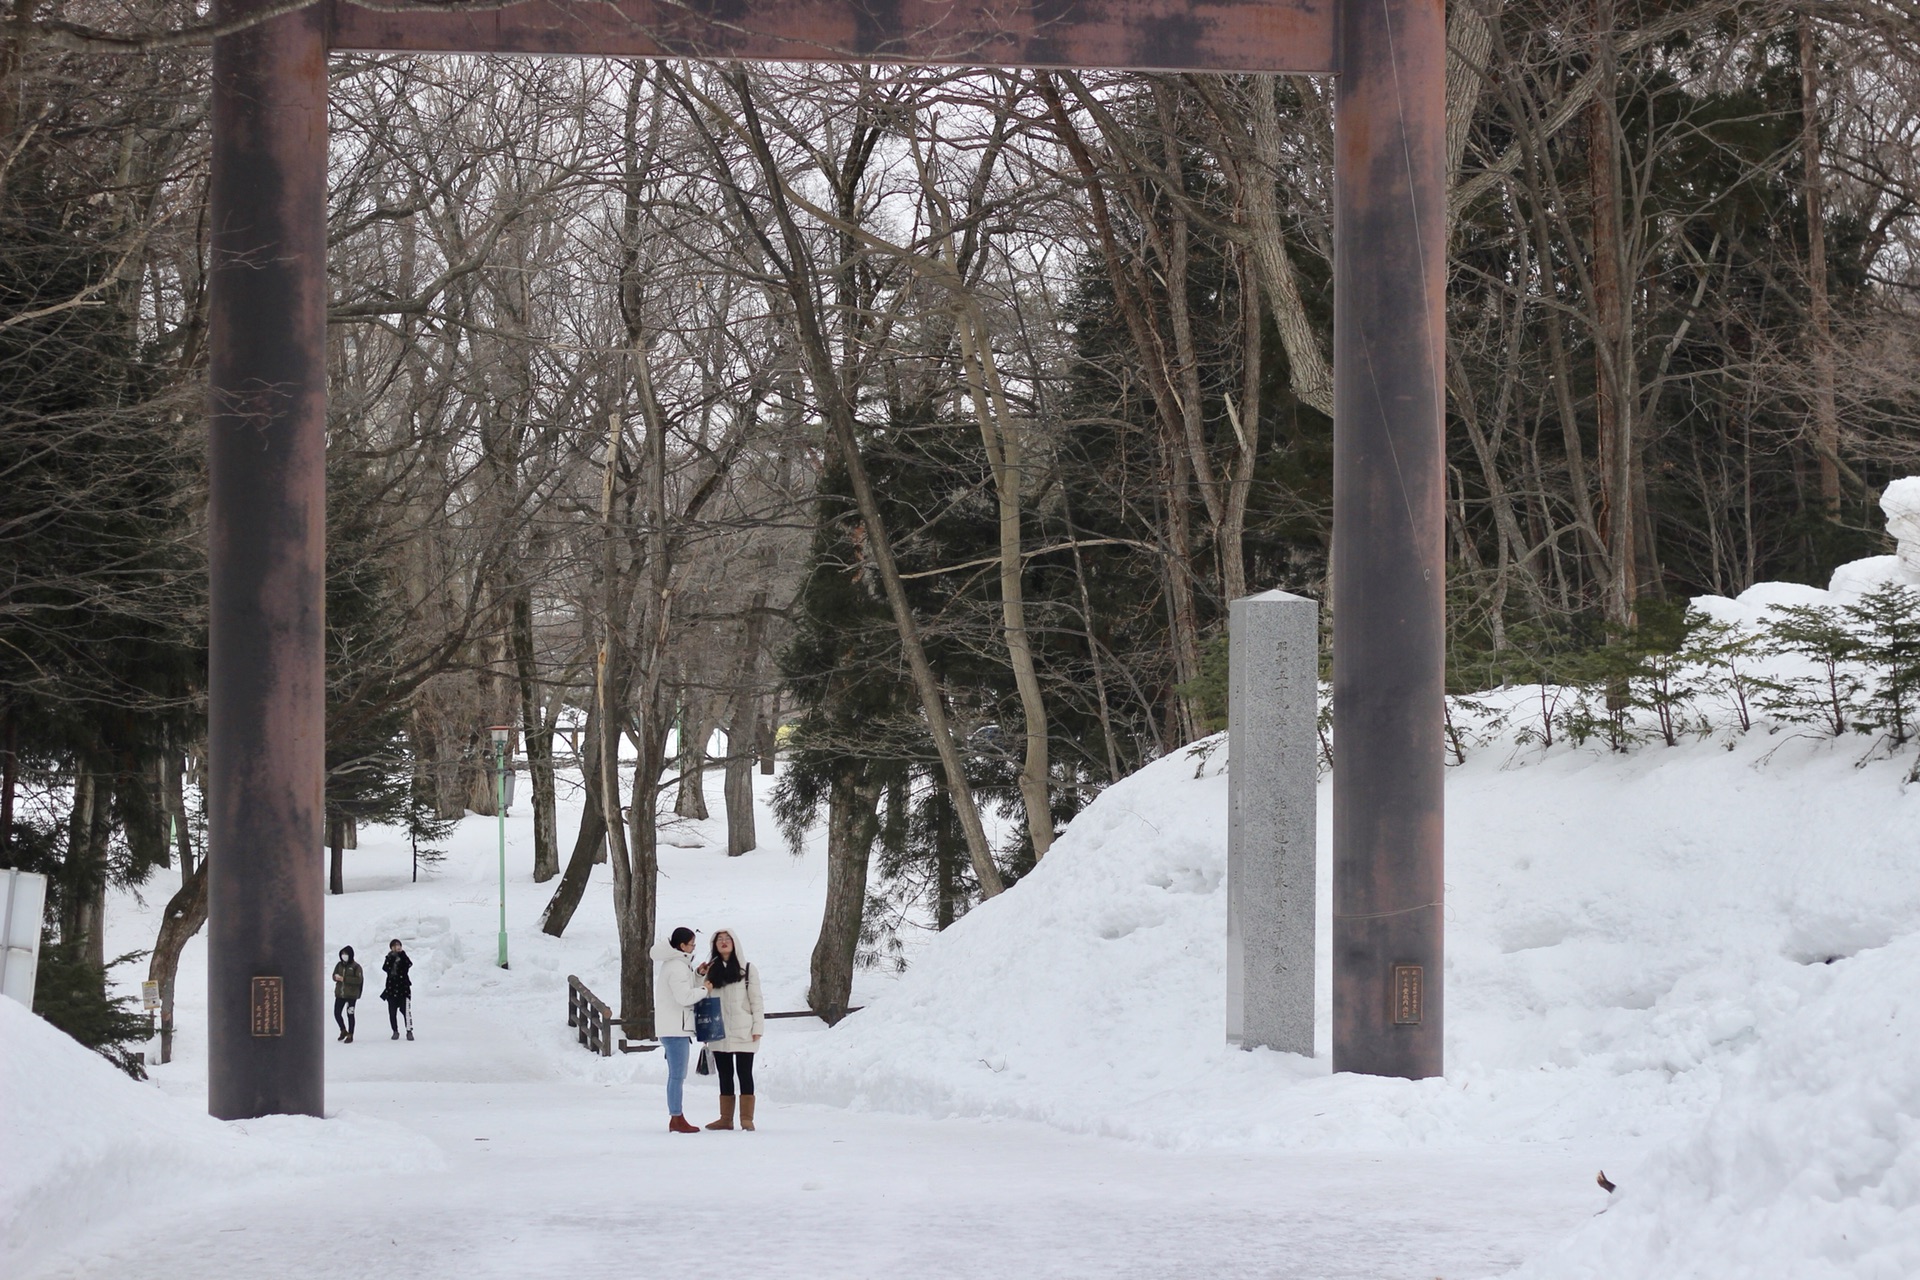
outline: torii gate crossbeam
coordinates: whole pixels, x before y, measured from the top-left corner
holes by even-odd
[[[1443,324],[1444,0],[534,0],[467,7],[455,0],[399,11],[321,0],[214,41],[211,216],[209,1110],[222,1118],[323,1111],[325,962],[323,874],[327,56],[331,49],[1336,74],[1334,694],[1340,717],[1334,773],[1334,1069],[1420,1078],[1442,1067]],[[224,20],[269,10],[276,0],[222,0]]]

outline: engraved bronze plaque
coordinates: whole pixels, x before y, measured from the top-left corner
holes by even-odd
[[[1424,971],[1420,964],[1395,964],[1392,968],[1392,986],[1391,991],[1392,1023],[1397,1026],[1412,1026],[1421,1024],[1423,1018],[1424,986]]]
[[[278,1037],[284,1034],[284,983],[282,977],[253,977],[251,985],[251,1030],[254,1037]]]

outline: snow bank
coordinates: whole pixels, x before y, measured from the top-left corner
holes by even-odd
[[[761,1071],[774,1074],[784,1088],[818,1100],[930,1114],[1015,1114],[1076,1128],[1157,1138],[1161,1132],[1156,1095],[1177,1092],[1188,1107],[1202,1100],[1191,1076],[1196,1063],[1222,1059],[1204,1048],[1224,1036],[1226,778],[1218,766],[1180,752],[1102,793],[1073,823],[1045,859],[1016,889],[982,905],[926,948],[896,986],[830,1034],[770,1055]]]
[[[1331,1149],[1615,1140],[1636,1151],[1680,1134],[1719,1099],[1726,1072],[1759,1042],[1792,1032],[1791,1020],[1835,980],[1833,961],[1920,929],[1920,876],[1913,875],[1920,791],[1902,785],[1908,760],[1861,762],[1862,742],[1756,731],[1615,755],[1598,748],[1522,746],[1513,738],[1532,691],[1514,690],[1484,699],[1512,718],[1448,777],[1448,1076],[1419,1083],[1331,1075],[1327,1059],[1329,798],[1322,792],[1319,1056],[1233,1051],[1224,1042],[1226,747],[1215,741],[1161,761],[1108,790],[1075,821],[1034,874],[926,945],[902,979],[832,1033],[766,1054],[767,1088],[819,1102],[920,1114],[1007,1116],[1176,1147],[1249,1145]]]
[[[1514,1274],[1514,1280],[1612,1280],[1627,1276],[1659,1276],[1666,1280],[1733,1280],[1762,1275],[1808,1280],[1905,1280],[1920,1273],[1920,993],[1912,979],[1920,960],[1920,938],[1911,938],[1840,963],[1830,988],[1775,1028],[1756,1051],[1729,1071],[1725,1094],[1696,1134],[1661,1153],[1623,1183],[1616,1206],[1555,1250]]]
[[[134,1081],[13,1000],[0,997],[0,1274],[23,1274],[37,1257],[85,1235],[90,1226],[113,1222],[162,1200],[173,1202],[202,1188],[235,1189],[257,1174],[294,1176],[436,1167],[440,1154],[430,1143],[388,1124],[352,1116],[326,1121],[287,1116],[225,1125],[152,1086]]]

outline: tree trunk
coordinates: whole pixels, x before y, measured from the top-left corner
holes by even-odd
[[[1506,0],[1457,0],[1448,6],[1446,90],[1446,160],[1445,183],[1449,198],[1449,245],[1458,219],[1451,198],[1459,179],[1475,112],[1480,98],[1493,47],[1491,22],[1504,8]]]
[[[1188,461],[1217,547],[1219,526],[1224,516],[1224,503],[1206,440],[1200,358],[1194,341],[1190,301],[1191,228],[1181,203],[1170,202],[1165,212],[1163,267],[1165,282],[1164,312],[1173,338],[1173,366],[1166,381],[1177,388],[1174,399]],[[1156,80],[1155,97],[1159,111],[1165,168],[1178,186],[1185,189],[1184,150],[1172,95]]]
[[[1065,518],[1067,535],[1072,551],[1082,621],[1094,682],[1097,706],[1110,782],[1118,782],[1122,777],[1099,642],[1095,632],[1094,620],[1078,531],[1075,524],[1068,495],[1063,485],[1061,492],[1062,512]]]
[[[675,816],[704,821],[710,816],[704,792],[704,770],[713,726],[709,711],[710,697],[705,694],[683,694],[677,749],[678,784],[675,803]]]
[[[91,891],[83,907],[82,926],[86,958],[89,964],[104,973],[106,967],[104,925],[107,879],[104,868],[94,878]]]
[[[829,790],[827,844],[827,893],[820,934],[811,957],[808,1007],[830,1026],[846,1017],[863,921],[875,805],[879,788],[863,784],[850,771],[835,776]]]
[[[634,770],[632,799],[627,817],[629,858],[616,862],[615,887],[616,921],[621,946],[621,994],[619,1015],[630,1039],[638,1027],[641,1037],[654,1036],[656,1011],[653,1005],[651,951],[658,928],[657,917],[658,851],[657,807],[664,761],[665,731],[643,723]],[[619,868],[624,864],[630,868],[623,876]]]
[[[963,914],[965,895],[961,881],[959,860],[956,854],[951,810],[936,797],[933,804],[934,817],[931,825],[933,830],[936,880],[935,925],[937,930],[943,931],[952,926]]]
[[[17,783],[18,719],[10,706],[5,715],[4,737],[0,739],[0,859],[10,864],[16,787]]]
[[[534,882],[543,883],[559,873],[557,843],[556,783],[553,757],[554,729],[544,712],[545,700],[541,697],[537,680],[533,634],[531,591],[522,589],[514,595],[512,614],[512,636],[522,715],[522,734],[531,775],[534,828]]]
[[[732,745],[737,736],[729,732],[729,754],[725,764],[723,785],[727,827],[727,855],[735,858],[758,847],[754,810],[753,761],[751,755],[735,752]]]
[[[1283,135],[1275,99],[1276,78],[1270,75],[1251,76],[1254,163],[1245,177],[1246,215],[1252,240],[1254,262],[1289,363],[1290,382],[1295,397],[1331,418],[1333,410],[1332,369],[1304,307],[1285,237],[1276,188],[1285,166],[1282,157]]]
[[[95,785],[84,755],[76,760],[71,806],[68,816],[67,856],[61,870],[62,888],[58,911],[60,936],[63,942],[78,945],[83,937],[84,923],[83,903],[88,893],[86,878],[90,868],[87,857],[89,847]]]
[[[743,652],[736,671],[736,681],[726,728],[727,754],[724,769],[724,798],[727,826],[727,856],[739,856],[757,847],[752,777],[756,721],[758,670],[765,626],[766,591],[753,594],[743,634]]]
[[[345,844],[345,822],[338,818],[331,818],[328,822],[328,838],[330,850],[329,894],[340,895],[344,893],[343,876],[343,855]]]
[[[773,776],[776,771],[778,736],[778,718],[779,700],[777,690],[767,707],[757,718],[756,731],[758,745],[760,773],[764,776]]]
[[[166,906],[150,960],[149,980],[157,982],[161,1001],[160,1016],[160,1063],[170,1063],[174,1030],[174,988],[180,957],[185,945],[206,922],[208,901],[206,863],[202,861],[199,867],[188,875]]]
[[[1015,431],[984,324],[977,310],[970,308],[958,318],[959,337],[979,429],[993,477],[997,501],[999,572],[1005,644],[1023,711],[1025,756],[1018,784],[1036,862],[1048,853],[1054,835],[1050,799],[1049,722],[1034,660],[1027,622],[1023,577],[1022,494],[1023,481],[1021,440]]]
[[[672,569],[667,528],[667,425],[654,391],[646,337],[641,322],[642,282],[638,269],[640,164],[636,131],[642,74],[637,63],[628,90],[621,297],[627,340],[626,359],[646,428],[644,465],[645,581],[630,636],[625,630],[632,605],[617,594],[613,541],[607,543],[606,577],[608,626],[601,691],[607,724],[602,737],[610,861],[621,970],[620,1019],[629,1037],[655,1035],[655,1014],[650,955],[657,928],[658,844],[657,805],[668,727],[666,639],[672,622]],[[624,832],[618,809],[616,776],[619,736],[613,709],[619,707],[621,720],[634,715],[636,756],[631,803]]]
[[[541,931],[553,937],[562,936],[581,900],[591,877],[592,867],[606,860],[607,830],[603,791],[603,775],[600,765],[599,714],[590,709],[581,756],[584,791],[584,803],[576,840],[562,877],[541,917]]]
[[[469,753],[463,762],[463,774],[465,781],[465,793],[464,804],[467,811],[480,816],[495,817],[498,812],[498,781],[493,748],[489,738],[484,734],[476,734],[469,738]]]
[[[1824,518],[1837,518],[1840,500],[1839,445],[1824,218],[1824,187],[1818,99],[1819,79],[1817,31],[1811,11],[1802,11],[1799,17],[1799,57],[1801,77],[1803,196],[1808,242],[1809,321],[1814,379],[1814,437],[1819,497]]]
[[[1193,584],[1193,556],[1191,542],[1191,486],[1187,465],[1187,455],[1180,441],[1163,437],[1164,473],[1167,477],[1164,515],[1167,552],[1164,563],[1167,577],[1169,615],[1176,684],[1169,703],[1173,716],[1168,735],[1173,747],[1184,745],[1198,736],[1199,717],[1192,685],[1200,673],[1198,610]]]
[[[183,881],[192,876],[195,868],[195,857],[184,794],[185,762],[180,752],[168,748],[160,755],[162,806],[172,825],[172,841],[179,858]]]
[[[110,819],[105,783],[84,755],[77,766],[73,809],[70,817],[65,891],[62,895],[62,940],[75,944],[86,963],[105,971],[104,917],[108,874],[106,851]]]
[[[1626,330],[1620,179],[1615,110],[1614,0],[1593,0],[1594,53],[1599,79],[1594,99],[1588,109],[1588,170],[1590,202],[1592,310],[1598,452],[1601,463],[1602,522],[1612,573],[1604,605],[1605,618],[1616,634],[1634,627],[1638,592],[1635,538],[1640,523],[1635,510],[1635,462],[1639,455],[1633,439],[1632,400],[1626,376],[1631,352]]]
[[[1248,594],[1245,566],[1244,529],[1257,460],[1263,372],[1263,334],[1261,292],[1253,279],[1247,254],[1240,254],[1242,306],[1242,403],[1236,406],[1230,392],[1224,401],[1237,444],[1227,484],[1224,513],[1218,531],[1224,600],[1230,602]]]

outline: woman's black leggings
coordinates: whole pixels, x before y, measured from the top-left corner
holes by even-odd
[[[355,1002],[342,998],[336,997],[334,1004],[334,1017],[342,1035],[353,1032],[355,1019]]]
[[[750,1051],[738,1052],[724,1052],[714,1051],[712,1056],[717,1066],[720,1077],[720,1094],[734,1096],[737,1070],[739,1087],[737,1093],[752,1096],[755,1092],[753,1074],[754,1053]]]
[[[401,1017],[405,1014],[406,1026],[407,1030],[412,1031],[412,1025],[409,996],[398,999],[388,999],[391,1030],[396,1033],[401,1029]]]

